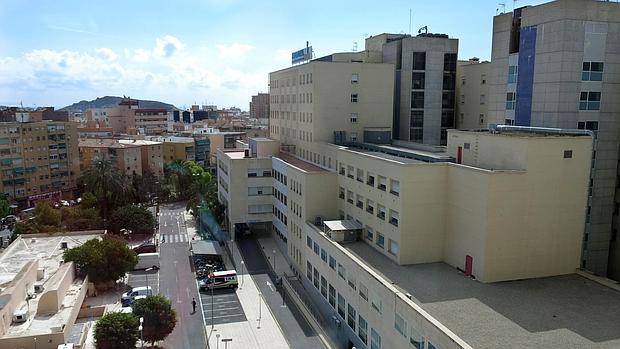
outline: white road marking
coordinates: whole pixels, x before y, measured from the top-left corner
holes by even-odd
[[[266,284],[270,289],[272,292],[275,292],[274,288],[273,288],[271,283],[268,281],[267,280]]]

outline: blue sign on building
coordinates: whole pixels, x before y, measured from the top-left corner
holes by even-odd
[[[291,58],[292,56],[292,64],[294,64],[308,60],[312,60],[312,47],[310,46],[303,49],[293,52]]]

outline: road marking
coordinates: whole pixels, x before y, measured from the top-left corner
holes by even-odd
[[[266,284],[270,289],[272,292],[275,292],[274,288],[273,288],[271,283],[268,281],[267,280]]]

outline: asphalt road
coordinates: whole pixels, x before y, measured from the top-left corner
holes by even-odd
[[[270,270],[266,260],[260,249],[260,245],[253,239],[244,239],[237,241],[240,250],[243,255],[248,272],[251,276],[263,295],[264,299],[278,323],[285,337],[291,348],[298,349],[316,349],[325,348],[318,336],[295,306],[285,298],[285,305],[283,308],[281,294],[275,285],[273,276],[269,274]]]
[[[177,204],[160,205],[160,214],[158,218],[160,232],[160,236],[166,236],[165,240],[160,240],[160,254],[159,291],[169,299],[177,313],[177,323],[174,330],[163,343],[163,347],[173,349],[185,349],[206,348],[204,325],[201,311],[192,312],[192,301],[194,297],[199,304],[199,296],[196,281],[190,265],[189,245],[185,228],[183,214],[185,207],[184,203]]]

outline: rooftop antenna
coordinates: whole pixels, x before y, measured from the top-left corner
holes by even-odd
[[[516,4],[518,0],[513,0],[513,11],[516,7]]]
[[[506,7],[504,2],[502,2],[497,5],[499,6],[496,10],[496,16],[497,14],[501,14],[505,13],[505,9]],[[500,8],[501,6],[501,10],[500,12]]]
[[[409,35],[411,35],[411,31],[412,19],[412,10],[410,7],[409,12]]]
[[[357,52],[357,49],[358,45],[356,41],[354,42],[353,43],[353,47],[352,51],[355,52]]]

